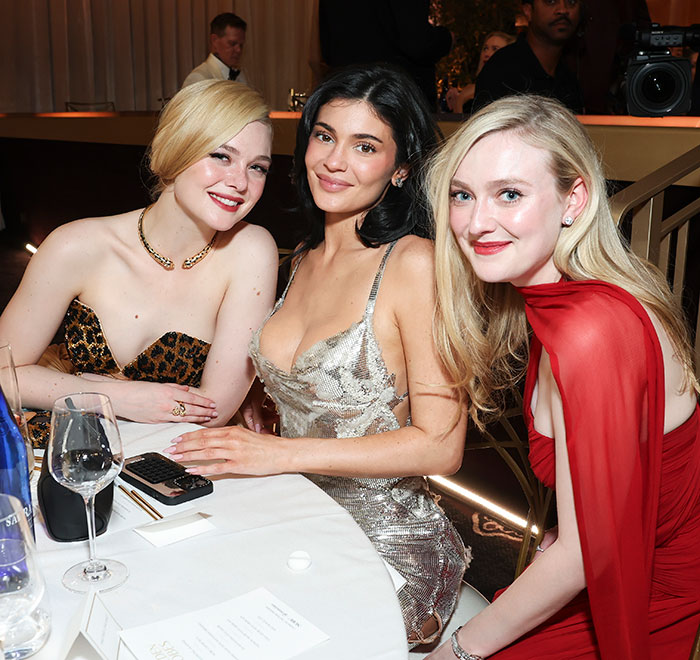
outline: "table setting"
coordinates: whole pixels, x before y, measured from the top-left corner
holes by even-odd
[[[36,583],[29,600],[37,637],[42,636],[40,649],[18,655],[5,654],[11,658],[31,657],[41,660],[129,660],[145,658],[237,658],[247,660],[406,659],[408,649],[393,577],[365,535],[346,511],[304,476],[293,474],[262,477],[215,476],[210,493],[172,506],[147,494],[133,478],[128,481],[118,476],[125,462],[148,452],[161,453],[175,436],[199,428],[193,424],[143,424],[116,420],[104,395],[77,393],[59,399],[53,408],[51,440],[44,455],[38,452],[32,474],[35,546],[26,523],[22,576],[31,574]],[[43,512],[55,518],[59,509],[37,505],[37,476],[42,467],[55,481],[80,496],[70,507],[73,517],[80,515],[87,523],[86,540],[60,542],[55,539],[57,524],[47,524]],[[0,639],[8,640],[7,628],[18,624],[8,613],[19,596],[2,587],[6,575],[0,538]],[[104,499],[109,492],[111,506],[105,524]],[[29,616],[17,608],[15,619]],[[98,515],[93,519],[96,498]]]

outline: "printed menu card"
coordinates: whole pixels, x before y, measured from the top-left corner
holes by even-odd
[[[217,659],[222,658],[238,660],[287,660],[327,640],[328,636],[263,587],[219,604],[159,622],[121,631],[121,640],[138,660],[164,657],[186,660]]]

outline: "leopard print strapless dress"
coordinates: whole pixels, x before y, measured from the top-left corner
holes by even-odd
[[[43,366],[47,366],[69,373],[81,372],[108,375],[124,379],[183,384],[195,387],[199,386],[210,346],[209,343],[180,332],[172,331],[165,333],[127,364],[121,367],[113,356],[96,311],[76,298],[70,304],[63,321],[65,336],[64,342],[50,347],[39,362]],[[50,411],[33,411],[34,415],[28,420],[28,428],[34,447],[45,448],[49,438]]]

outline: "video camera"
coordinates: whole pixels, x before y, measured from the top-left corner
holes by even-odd
[[[626,74],[627,111],[630,115],[649,116],[685,115],[690,111],[692,90],[691,65],[689,59],[671,56],[670,48],[687,46],[694,50],[700,50],[700,23],[689,27],[663,26],[653,22],[649,28],[635,30],[635,52],[629,59]]]

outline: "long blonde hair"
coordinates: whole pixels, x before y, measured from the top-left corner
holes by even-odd
[[[269,109],[260,93],[241,83],[227,80],[203,80],[181,89],[167,104],[161,114],[155,134],[150,146],[149,161],[150,169],[157,178],[155,192],[159,193],[174,181],[179,174],[236,135],[249,123],[256,121],[271,125],[268,117]]]
[[[549,153],[551,172],[561,195],[569,193],[578,177],[583,180],[588,191],[587,203],[573,225],[560,233],[553,255],[556,267],[569,280],[600,280],[620,286],[649,308],[664,326],[684,367],[688,385],[697,389],[687,331],[679,305],[675,301],[664,277],[657,269],[631,252],[612,218],[602,168],[596,150],[584,128],[570,112],[554,100],[533,96],[512,96],[503,98],[485,107],[449,138],[429,164],[427,184],[436,224],[436,271],[437,287],[436,340],[442,359],[463,402],[468,401],[470,415],[479,427],[503,410],[503,394],[519,380],[526,365],[528,328],[521,297],[509,283],[484,283],[478,279],[456,241],[449,224],[451,180],[464,157],[476,142],[492,133],[511,131],[528,144]]]

